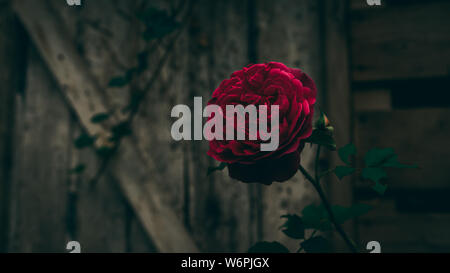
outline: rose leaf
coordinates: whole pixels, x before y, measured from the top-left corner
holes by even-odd
[[[350,143],[343,147],[338,150],[338,154],[341,160],[348,165],[350,164],[349,157],[356,154],[356,148],[354,144]]]
[[[393,155],[393,156],[387,159],[382,165],[382,167],[399,168],[418,168],[418,166],[414,164],[415,165],[410,165],[399,163],[397,155]]]
[[[363,178],[368,179],[376,183],[379,183],[380,180],[384,178],[387,178],[387,173],[381,168],[370,167],[368,168],[364,168],[362,172],[362,176]]]
[[[302,218],[304,225],[306,229],[316,229],[322,231],[328,231],[332,229],[332,225],[328,218],[327,213],[324,207],[321,205],[318,206],[314,204],[312,204],[305,207],[302,212]]]
[[[384,185],[380,183],[376,183],[373,187],[372,185],[372,189],[376,191],[378,194],[383,195],[384,195],[384,194],[387,189],[387,185]]]
[[[366,154],[364,159],[367,167],[377,167],[379,166],[390,159],[391,157],[395,156],[395,151],[391,148],[381,149],[376,148],[369,150]]]
[[[335,175],[341,180],[345,177],[350,175],[354,173],[356,169],[351,167],[345,166],[337,166],[334,170]]]
[[[317,237],[314,237],[304,241],[300,244],[303,249],[308,253],[327,253],[331,252],[331,244],[324,237],[320,236],[315,236]]]
[[[286,218],[287,220],[283,226],[280,227],[283,228],[282,232],[287,236],[294,239],[303,239],[305,234],[304,229],[305,231],[305,228],[302,220],[299,216],[295,215],[284,215],[280,217],[282,218]]]

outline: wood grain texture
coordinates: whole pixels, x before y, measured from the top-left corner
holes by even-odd
[[[43,7],[36,8],[36,3],[31,1],[16,1],[16,9],[58,82],[70,105],[89,134],[99,136],[97,147],[102,145],[109,134],[107,130],[98,124],[93,124],[90,120],[95,113],[105,113],[109,109],[95,80],[88,70],[85,62],[79,55],[68,37],[64,37],[64,30],[55,17],[48,13],[48,10]],[[154,240],[158,249],[163,252],[196,251],[196,248],[180,220],[168,205],[161,201],[162,194],[160,188],[162,179],[153,160],[148,157],[142,157],[142,152],[136,147],[136,143],[130,139],[124,139],[119,150],[120,158],[115,159],[115,166],[111,169],[119,183],[122,190],[136,212],[145,229]],[[38,20],[44,17],[48,20]]]
[[[26,49],[27,42],[23,31],[13,13],[7,1],[0,1],[0,60],[2,60],[0,66],[0,82],[2,83],[0,87],[0,201],[0,253],[7,252],[9,227],[9,210],[11,179],[14,143],[13,135],[14,127],[15,98],[16,94],[23,92],[23,88],[25,64],[25,58],[23,53]]]
[[[416,3],[400,5],[392,5],[384,9],[366,10],[352,14],[351,27],[352,72],[354,81],[368,81],[411,78],[419,78],[445,76],[450,75],[450,39],[448,33],[450,33],[450,3],[443,1],[433,1],[425,2],[421,1]]]
[[[450,237],[448,231],[450,224],[450,215],[443,213],[404,213],[398,212],[396,204],[393,199],[389,199],[383,200],[364,201],[376,208],[366,215],[362,216],[358,221],[358,233],[360,242],[378,241],[381,245],[383,253],[390,253],[394,252],[405,253],[426,253],[449,252]]]
[[[352,97],[350,79],[350,73],[348,35],[348,14],[349,2],[340,0],[326,0],[324,8],[325,45],[326,75],[326,113],[332,125],[335,129],[334,136],[338,148],[344,146],[352,141]],[[329,190],[332,203],[347,206],[352,205],[352,186],[351,181],[338,181],[333,175],[329,179]],[[336,153],[331,153],[329,167],[340,165],[341,163]],[[348,222],[344,227],[350,237],[354,237],[354,231],[352,222]],[[336,250],[341,251],[347,251],[347,247],[342,244],[342,240],[335,240],[336,244]]]
[[[79,163],[88,166],[82,174],[76,175],[70,175],[69,194],[67,217],[68,240],[76,240],[80,242],[83,253],[102,252],[128,252],[129,238],[128,222],[137,222],[126,201],[117,185],[117,181],[108,173],[93,185],[90,181],[99,167],[100,160],[92,149],[77,150],[72,144],[71,154],[71,168],[76,167]],[[68,8],[66,2],[53,0],[48,2],[51,9],[57,11],[63,25],[67,31],[67,35],[74,42],[78,52],[86,61],[89,70],[98,82],[101,89],[105,90],[104,94],[113,109],[122,109],[128,101],[127,96],[128,90],[121,88],[108,88],[108,83],[111,78],[125,72],[119,70],[126,66],[131,67],[135,57],[131,55],[130,51],[136,51],[135,46],[128,44],[124,45],[124,36],[129,36],[135,33],[130,31],[132,23],[124,20],[118,16],[111,16],[115,11],[116,6],[104,1],[87,2],[83,3],[82,9]],[[82,131],[76,120],[72,120],[72,142],[81,135]],[[133,9],[133,5],[129,5],[129,9]],[[133,215],[128,219],[127,215]],[[148,236],[143,232],[143,236]]]
[[[390,188],[407,188],[411,189],[430,188],[449,188],[450,177],[448,171],[450,165],[448,161],[442,159],[447,158],[450,154],[450,149],[440,143],[447,143],[450,126],[450,122],[448,118],[450,111],[447,109],[427,109],[395,110],[391,112],[384,112],[364,113],[358,114],[355,125],[356,143],[361,155],[364,155],[366,151],[374,147],[384,148],[389,147],[393,148],[399,156],[401,162],[412,164],[417,164],[421,168],[418,170],[394,170],[389,173],[389,177],[386,181]]]
[[[387,89],[368,89],[370,90],[359,91],[355,91],[353,97],[353,107],[355,112],[383,111],[392,111],[392,105],[391,90]]]
[[[66,220],[65,216],[67,196],[67,173],[70,160],[68,152],[70,140],[70,114],[57,91],[57,87],[34,49],[32,49],[27,72],[27,88],[25,92],[25,97],[18,97],[17,101],[16,138],[11,196],[10,227],[9,252],[65,252],[66,240]]]
[[[258,35],[258,48],[259,62],[279,61],[291,67],[300,68],[317,82],[319,92],[318,107],[323,99],[324,93],[322,81],[321,37],[318,31],[320,22],[320,6],[318,1],[303,0],[299,1],[284,0],[280,1],[266,1],[256,1],[259,34]],[[313,202],[317,202],[318,197],[311,185],[310,185],[299,172],[291,181],[281,184],[275,184],[269,187],[264,187],[262,194],[262,217],[263,239],[269,241],[280,241],[294,251],[298,250],[298,242],[289,238],[278,229],[286,221],[281,216],[287,214],[301,214],[302,209]],[[302,153],[301,164],[311,170],[315,151],[307,145]]]
[[[126,252],[127,240],[127,217],[129,206],[126,200],[117,185],[118,183],[109,173],[104,175],[101,179],[93,184],[90,180],[94,176],[100,162],[95,153],[92,149],[77,150],[72,143],[81,134],[81,129],[74,119],[71,123],[72,140],[70,143],[71,168],[75,168],[79,164],[85,164],[86,170],[81,174],[74,174],[69,176],[69,196],[72,195],[73,199],[68,201],[68,206],[74,206],[74,211],[67,210],[68,223],[68,240],[75,240],[80,242],[83,253],[96,253],[106,252],[119,253]]]
[[[186,151],[186,192],[189,203],[187,210],[189,216],[188,220],[194,235],[202,250],[208,252],[246,252],[253,242],[251,238],[254,234],[252,227],[256,223],[250,220],[249,185],[228,178],[227,170],[207,176],[207,167],[220,164],[207,155],[208,145],[207,141],[194,141],[187,144]],[[194,96],[201,96],[205,105],[222,80],[230,77],[231,73],[247,65],[247,6],[240,1],[209,1],[203,0],[198,2],[196,12],[189,30],[190,38],[188,67],[195,68],[188,70],[188,105],[192,106]]]

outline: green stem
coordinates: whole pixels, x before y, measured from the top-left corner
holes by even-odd
[[[299,165],[299,169],[309,182],[313,185],[315,189],[318,193],[326,210],[327,210],[330,220],[334,225],[336,230],[340,235],[353,253],[357,253],[358,252],[357,248],[353,242],[348,236],[345,232],[342,227],[336,219],[331,206],[320,184],[319,167],[320,146],[319,144],[317,151],[315,165],[315,178],[313,178],[303,166]]]

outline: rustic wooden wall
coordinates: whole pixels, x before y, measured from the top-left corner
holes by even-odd
[[[22,54],[27,49],[22,45],[26,44],[25,34],[20,25],[6,1],[0,1],[0,57],[2,64],[0,67],[0,80],[2,83],[0,86],[0,182],[0,251],[5,251],[8,240],[9,206],[10,199],[8,194],[10,190],[11,182],[12,158],[13,148],[14,108],[15,95],[23,91],[23,78],[25,63],[25,59]]]
[[[448,156],[450,151],[447,145],[449,130],[449,106],[448,91],[450,87],[450,42],[448,33],[450,32],[450,5],[448,1],[386,1],[379,7],[370,7],[353,2],[349,25],[350,35],[351,63],[354,109],[354,137],[361,154],[374,147],[393,147],[403,162],[414,163],[421,167],[417,170],[396,170],[389,173],[389,178],[384,181],[389,187],[385,197],[379,198],[369,193],[367,181],[356,181],[355,196],[358,200],[374,204],[376,209],[368,215],[361,218],[357,229],[360,241],[378,240],[382,246],[382,250],[388,252],[446,252],[450,250],[449,231],[449,217],[450,207],[448,199],[450,183]]]
[[[317,198],[299,175],[287,184],[265,187],[243,184],[229,179],[226,171],[206,177],[207,167],[217,163],[206,156],[207,142],[174,142],[170,136],[170,109],[177,104],[193,105],[193,96],[203,96],[205,102],[219,83],[234,71],[252,62],[279,61],[291,66],[300,67],[318,81],[319,89],[322,85],[323,66],[321,27],[321,1],[254,1],[215,1],[199,0],[194,10],[193,19],[180,37],[133,125],[133,140],[144,158],[150,159],[162,180],[155,178],[163,203],[168,205],[176,217],[189,232],[201,252],[244,252],[255,242],[261,240],[281,240],[295,250],[298,244],[289,240],[277,229],[282,223],[279,215],[300,211],[304,206]],[[79,123],[79,114],[75,113],[61,91],[60,76],[55,76],[48,53],[43,55],[42,40],[37,43],[34,35],[26,44],[28,49],[18,51],[27,58],[26,73],[15,73],[25,76],[26,87],[17,96],[13,88],[2,88],[1,96],[9,96],[11,103],[0,102],[11,108],[1,108],[0,125],[9,128],[1,132],[14,132],[13,145],[9,144],[13,136],[1,135],[2,147],[10,147],[11,153],[0,150],[1,154],[10,154],[12,159],[11,178],[2,169],[2,197],[8,196],[11,201],[2,203],[2,231],[9,244],[1,250],[13,252],[64,252],[68,240],[80,240],[83,252],[149,252],[158,251],[147,231],[153,226],[135,214],[142,212],[136,202],[130,203],[115,175],[117,171],[113,169],[94,185],[88,183],[100,162],[92,149],[79,150],[74,148],[73,142],[83,131]],[[80,56],[86,61],[88,73],[93,75],[110,108],[120,109],[127,104],[129,90],[125,88],[108,88],[108,82],[113,77],[119,75],[136,62],[136,55],[141,49],[138,24],[125,15],[137,8],[140,1],[84,1],[82,8],[68,8],[63,1],[51,0],[41,7],[51,10]],[[0,40],[0,53],[9,56],[20,49],[9,40]],[[150,63],[156,64],[163,55],[167,41],[155,44]],[[80,163],[88,164],[88,170],[80,175],[70,175],[67,171]],[[1,11],[9,15],[1,19],[0,32],[9,33],[2,25],[15,20],[10,8]],[[168,1],[158,0],[151,3],[170,10],[179,5],[180,1]],[[0,71],[14,71],[17,59],[8,58],[9,62],[2,63]],[[302,159],[303,164],[310,166],[310,150],[306,150]]]

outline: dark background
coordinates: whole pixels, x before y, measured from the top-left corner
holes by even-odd
[[[393,147],[402,162],[419,164],[419,170],[394,170],[384,182],[389,186],[384,198],[374,194],[368,182],[347,178],[342,182],[331,176],[326,183],[332,202],[343,205],[360,202],[375,205],[373,212],[345,225],[351,236],[364,249],[368,241],[380,241],[383,252],[450,252],[450,187],[448,138],[450,129],[450,38],[450,3],[446,1],[382,1],[382,6],[368,6],[366,1],[320,0],[204,0],[192,1],[84,0],[81,7],[69,7],[63,0],[0,0],[0,252],[64,252],[68,241],[79,240],[83,252],[181,252],[198,250],[204,252],[244,252],[258,240],[281,241],[294,251],[299,243],[286,237],[279,229],[283,222],[280,215],[299,212],[318,197],[299,174],[289,182],[268,187],[242,184],[227,177],[227,170],[206,177],[207,168],[216,163],[206,156],[207,142],[174,142],[170,135],[170,110],[177,104],[193,105],[193,96],[203,96],[205,102],[219,83],[233,72],[250,63],[277,61],[302,69],[314,78],[319,88],[319,105],[327,114],[336,130],[338,147],[353,141],[361,156],[372,147]],[[132,124],[131,133],[96,183],[90,182],[105,160],[92,148],[80,149],[74,142],[85,132],[102,134],[111,125],[90,123],[92,114],[107,111],[120,121],[127,118],[121,110],[129,104],[135,90],[144,90],[146,94]],[[166,14],[158,24],[167,25],[175,17],[176,27],[157,31],[146,41],[142,38],[143,26],[136,14],[150,6]],[[141,75],[120,87],[109,82],[140,64],[143,58],[148,63]],[[335,157],[324,155],[320,164],[324,169],[337,163]],[[305,149],[301,164],[311,168],[311,149]],[[346,251],[341,241],[335,238],[335,251]],[[85,171],[72,171],[81,164],[86,166]],[[144,51],[149,53],[146,59],[138,56]]]

